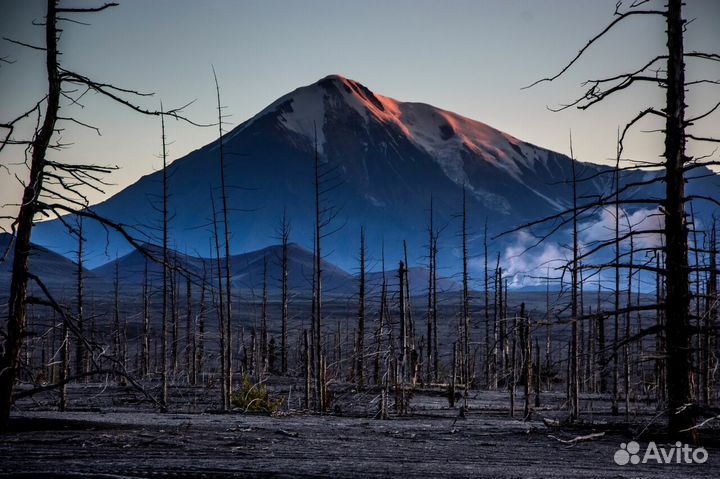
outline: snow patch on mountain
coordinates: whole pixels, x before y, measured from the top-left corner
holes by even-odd
[[[480,122],[422,103],[403,102],[374,93],[358,82],[339,75],[330,75],[313,84],[299,88],[275,101],[237,130],[244,130],[257,119],[271,113],[277,114],[280,125],[289,131],[304,136],[312,146],[317,134],[318,151],[322,154],[325,141],[324,126],[331,111],[350,107],[368,123],[372,119],[397,128],[413,143],[436,159],[449,178],[459,185],[469,183],[464,166],[463,149],[504,170],[517,179],[521,178],[521,166],[529,166],[537,156],[537,151],[533,151],[522,141]],[[330,85],[335,87],[339,96],[329,91]],[[236,130],[228,140],[240,132]]]

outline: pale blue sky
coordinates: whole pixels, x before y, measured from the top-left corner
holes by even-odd
[[[545,105],[556,105],[581,94],[580,81],[621,72],[661,52],[664,47],[662,20],[652,17],[633,19],[590,51],[585,59],[560,80],[523,91],[520,87],[558,70],[582,45],[611,19],[616,0],[515,0],[495,1],[365,0],[361,2],[311,0],[208,1],[186,0],[120,0],[121,6],[85,18],[92,26],[67,24],[61,43],[63,64],[69,69],[128,88],[157,92],[154,98],[142,103],[155,107],[161,99],[169,107],[198,99],[186,112],[197,122],[212,122],[215,116],[211,63],[218,72],[227,109],[236,125],[258,112],[281,95],[335,72],[360,81],[373,91],[401,100],[425,102],[482,121],[521,139],[562,152],[568,152],[568,132],[572,127],[576,156],[585,161],[601,162],[614,155],[616,128],[639,112],[648,102],[663,98],[657,87],[635,89],[589,111],[548,112]],[[103,99],[86,96],[84,110],[72,110],[78,119],[100,127],[104,136],[69,125],[63,139],[77,143],[62,154],[65,160],[117,164],[123,168],[112,175],[112,194],[159,167],[159,121],[141,117]],[[17,61],[0,67],[0,121],[7,120],[41,97],[45,84],[41,55],[1,41],[0,53]],[[720,52],[720,0],[687,0],[686,18],[695,18],[687,36],[687,49]],[[43,0],[0,0],[0,34],[31,43],[42,43],[42,30],[30,22],[43,16]],[[172,160],[213,140],[217,130],[190,127],[173,122],[169,126]],[[638,134],[630,141],[628,154],[651,161],[663,151],[659,136]],[[702,87],[689,100],[691,111],[700,111],[720,100],[720,87]],[[0,170],[0,202],[16,201],[18,189],[13,178]],[[700,66],[689,64],[688,76],[720,79],[720,64]],[[720,115],[709,118],[699,132],[718,134]],[[5,164],[22,158],[22,151],[14,150],[0,157]]]

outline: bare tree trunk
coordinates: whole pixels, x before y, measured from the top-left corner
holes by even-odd
[[[597,351],[599,374],[599,392],[604,395],[607,391],[607,361],[605,351],[606,344],[605,331],[605,317],[601,311],[601,281],[598,279],[598,291],[597,324]]]
[[[115,375],[115,379],[118,384],[123,380],[123,378],[119,370],[119,364],[121,357],[122,348],[121,341],[121,324],[120,317],[119,294],[119,264],[116,256],[115,265],[114,288],[113,298],[114,296],[113,311],[113,355],[116,362],[114,366]]]
[[[489,312],[489,281],[488,258],[488,233],[487,218],[486,216],[484,228],[484,310],[485,332],[485,384],[487,388],[496,388],[496,380],[491,379],[494,377],[496,369],[496,355],[494,349],[494,342],[491,343],[491,326]]]
[[[80,216],[77,223],[78,233],[77,268],[77,273],[76,314],[77,327],[80,338],[78,338],[76,346],[75,371],[76,376],[82,377],[88,369],[87,358],[87,353],[84,342],[81,338],[84,338],[84,313],[83,309],[84,303],[84,267],[83,244],[84,240],[83,235],[83,220]]]
[[[150,335],[149,327],[150,319],[150,291],[148,275],[148,264],[146,259],[144,268],[143,285],[143,321],[142,332],[141,355],[141,374],[143,377],[147,377],[149,373],[149,355],[150,343],[149,345]]]
[[[471,381],[470,376],[470,317],[469,298],[468,275],[467,227],[467,209],[465,187],[463,187],[462,216],[462,238],[463,270],[463,367],[462,375],[463,375],[464,386],[463,405],[467,408],[469,389]]]
[[[666,349],[665,334],[664,307],[661,306],[665,293],[665,284],[663,275],[659,273],[662,262],[662,253],[658,251],[656,261],[658,272],[656,276],[656,303],[658,307],[656,311],[656,325],[660,328],[656,336],[656,353],[657,357],[656,364],[657,390],[656,388],[657,404],[657,409],[661,411],[665,409],[667,397],[666,394],[666,374],[665,353]]]
[[[186,278],[186,329],[185,342],[186,346],[185,357],[185,366],[189,384],[193,384],[193,379],[195,375],[193,370],[194,363],[193,359],[195,355],[194,352],[194,343],[195,339],[194,330],[194,320],[192,308],[192,286],[189,274]]]
[[[578,242],[577,197],[576,162],[572,150],[572,137],[570,137],[570,152],[572,168],[573,215],[572,223],[573,225],[573,255],[572,264],[571,315],[572,324],[571,341],[571,385],[570,389],[571,415],[571,419],[576,420],[579,416],[579,352],[578,313],[578,263],[579,247]]]
[[[632,294],[633,259],[634,251],[633,236],[630,237],[629,261],[627,291],[627,307],[628,311],[625,316],[625,335],[623,349],[624,377],[625,414],[625,421],[629,422],[631,372],[630,361],[630,353],[631,319],[631,314],[629,310],[631,308]]]
[[[16,230],[13,263],[8,304],[8,318],[2,357],[0,355],[0,430],[4,430],[7,426],[13,394],[14,385],[20,369],[22,347],[25,335],[26,319],[26,301],[29,276],[28,263],[30,251],[32,226],[37,209],[36,201],[43,184],[43,169],[45,165],[45,157],[57,120],[61,90],[60,74],[57,61],[58,52],[57,48],[56,5],[54,0],[49,0],[45,23],[46,59],[46,69],[48,80],[48,88],[47,105],[41,128],[33,138],[29,180],[24,190],[19,213],[16,220]]]
[[[260,337],[261,343],[260,347],[261,357],[261,362],[260,373],[264,375],[268,372],[269,360],[268,337],[267,314],[268,299],[267,284],[267,258],[266,255],[263,259],[263,285],[261,309],[261,332]]]
[[[304,407],[309,410],[310,401],[311,379],[311,367],[312,359],[311,357],[307,330],[303,330],[303,341],[304,363],[304,374],[305,384]]]
[[[168,350],[168,293],[168,223],[169,219],[168,212],[168,184],[167,161],[167,154],[164,115],[161,115],[162,162],[163,160],[162,177],[162,250],[163,266],[162,308],[161,367],[161,398],[160,400],[162,413],[168,411],[168,366],[167,362]]]
[[[128,333],[127,318],[125,315],[122,322],[121,347],[121,355],[119,359],[121,366],[121,372],[122,374],[120,380],[120,385],[126,385],[127,381],[128,367]]]
[[[228,409],[230,405],[230,396],[232,389],[232,307],[230,252],[230,238],[228,214],[228,199],[225,178],[225,165],[223,131],[223,117],[219,85],[214,68],[213,71],[217,95],[219,160],[221,191],[223,223],[225,258],[225,293],[226,297],[225,306],[225,343],[226,347],[223,353],[223,357],[225,365],[225,374],[223,379],[225,384],[224,393],[226,397],[223,402]]]
[[[435,381],[438,381],[439,369],[439,347],[438,322],[438,311],[437,306],[438,302],[437,279],[438,236],[440,232],[436,231],[434,240],[433,253],[433,265],[432,269],[433,273],[432,285],[433,297],[432,313],[433,327],[433,363],[434,377]]]
[[[414,320],[412,316],[412,312],[409,279],[409,266],[406,240],[403,240],[403,248],[405,268],[405,279],[404,284],[405,290],[406,312],[407,318],[406,316],[407,337],[409,361],[412,362],[415,355],[415,331]],[[410,376],[414,376],[414,366],[410,370]]]
[[[171,368],[173,381],[176,381],[178,369],[178,345],[179,341],[178,336],[178,324],[179,320],[178,315],[178,282],[176,264],[173,265],[170,284],[171,312],[172,333],[171,356]],[[173,261],[175,264],[176,259],[174,256]]]
[[[356,368],[357,366],[356,379],[358,388],[362,390],[364,387],[364,354],[365,348],[364,344],[365,328],[365,237],[364,228],[361,226],[360,237],[360,267],[359,290],[358,322],[357,355]]]
[[[698,239],[696,219],[693,204],[689,203],[690,217],[692,228],[693,245],[694,249],[695,276],[695,326],[696,328],[694,346],[692,349],[694,353],[694,359],[691,353],[692,376],[691,383],[696,389],[694,395],[698,398],[702,397],[699,390],[704,382],[702,375],[702,341],[701,328],[702,330],[701,285],[702,280],[700,270],[702,266],[700,262],[699,251],[703,246]]]
[[[514,417],[517,376],[516,358],[517,348],[517,315],[514,315],[512,322],[512,327],[511,332],[512,336],[509,363],[508,367],[510,371],[510,374],[508,382],[508,387],[510,402],[509,413],[510,417]]]
[[[456,388],[457,366],[457,341],[453,342],[452,357],[451,375],[449,385],[449,393],[448,391],[449,404],[451,408],[455,408]]]
[[[60,380],[61,385],[60,389],[59,411],[65,411],[68,403],[67,388],[67,383],[69,376],[70,369],[69,367],[70,345],[70,340],[67,322],[63,318],[62,323],[61,353]]]
[[[290,225],[284,210],[281,225],[282,254],[281,265],[281,309],[281,372],[284,376],[288,371],[288,280],[288,248],[290,229]]]
[[[530,327],[530,319],[525,312],[525,304],[521,302],[521,317],[523,330],[523,334],[522,338],[523,342],[523,356],[524,360],[523,364],[524,388],[524,420],[530,419],[531,411],[530,401],[532,382],[532,341]]]
[[[315,182],[315,249],[314,253],[315,275],[315,293],[314,297],[315,315],[315,334],[314,332],[315,355],[316,392],[318,396],[317,408],[321,411],[325,411],[324,385],[322,381],[322,359],[323,355],[322,340],[322,271],[321,264],[322,258],[321,249],[322,227],[321,217],[319,157],[317,143],[317,133],[315,132],[314,144]]]
[[[506,318],[503,317],[503,304],[502,281],[502,269],[500,266],[500,254],[498,252],[495,273],[495,303],[494,312],[495,318],[498,354],[499,361],[497,376],[503,380],[505,385],[507,385],[506,369],[507,367],[507,342],[506,331],[507,327]]]
[[[317,252],[317,241],[314,234],[313,241],[313,259],[311,305],[310,350],[311,359],[310,366],[310,371],[313,383],[312,387],[314,407],[316,411],[320,409],[320,392],[318,386],[319,381],[317,373],[319,376],[317,356],[316,332],[317,322],[317,303],[316,299],[317,293],[317,263],[314,258]]]
[[[536,409],[540,408],[541,404],[541,386],[542,382],[541,373],[540,353],[539,342],[537,338],[535,340],[535,375],[534,377],[535,381],[534,385],[535,393],[535,400],[534,404]]]
[[[612,415],[618,415],[619,382],[618,347],[620,339],[620,320],[619,316],[620,302],[620,235],[619,231],[620,213],[620,202],[619,198],[620,184],[620,161],[621,149],[619,136],[618,132],[618,139],[616,163],[614,175],[615,189],[615,203],[614,226],[615,238],[614,245],[615,261],[614,265],[615,279],[614,304],[614,336],[612,358],[613,362],[612,379],[613,382],[612,387],[611,410]]]
[[[203,264],[203,276],[202,278],[199,302],[198,325],[198,333],[196,341],[197,346],[196,353],[196,365],[195,369],[196,375],[195,381],[197,382],[198,379],[202,380],[205,368],[205,321],[206,309],[205,305],[206,283],[207,281],[205,267]],[[212,258],[209,259],[212,263]]]
[[[385,323],[387,299],[387,281],[385,271],[384,245],[383,244],[381,256],[382,276],[381,292],[378,319],[378,326],[376,334],[376,345],[374,371],[374,383],[381,386],[383,382],[381,378],[381,355],[383,351],[383,340],[385,329]],[[387,386],[386,381],[384,381],[386,387]]]
[[[408,351],[407,328],[407,319],[405,291],[405,285],[406,271],[404,262],[400,261],[398,270],[399,286],[399,304],[400,326],[399,335],[401,352],[400,369],[400,389],[402,405],[399,410],[404,411],[404,406],[405,400],[404,396],[405,392],[405,387],[407,383],[407,369]]]
[[[717,275],[717,232],[714,218],[709,241],[709,275],[707,287],[707,300],[704,330],[703,356],[704,360],[703,366],[704,372],[703,397],[705,406],[713,407],[715,402],[714,386],[715,378],[711,376],[711,371],[714,371],[717,366],[717,359],[714,353],[713,342],[714,335],[713,334],[717,325],[718,306]]]
[[[551,392],[554,388],[551,387],[552,381],[552,376],[551,372],[552,368],[552,350],[551,331],[552,311],[550,299],[550,268],[548,267],[546,290],[546,329],[545,352],[545,373],[547,380],[547,387]]]
[[[433,263],[434,259],[433,255],[434,245],[433,205],[433,198],[431,194],[430,200],[429,221],[428,231],[429,235],[428,252],[428,280],[427,303],[427,311],[426,315],[427,323],[426,341],[427,345],[426,352],[426,376],[425,381],[428,385],[432,379],[433,330]]]
[[[218,308],[217,307],[218,319],[220,350],[219,356],[221,373],[221,406],[223,410],[229,410],[230,406],[229,395],[227,380],[228,373],[226,360],[227,356],[226,351],[230,346],[228,342],[225,313],[223,288],[222,283],[222,272],[216,210],[215,206],[214,197],[211,192],[211,200],[213,223],[213,236],[215,245],[216,258]]]
[[[666,195],[664,207],[665,214],[666,270],[667,291],[665,301],[667,356],[666,367],[669,414],[668,429],[672,436],[692,442],[697,442],[697,433],[694,428],[696,413],[690,405],[693,401],[689,375],[690,368],[689,347],[689,299],[688,233],[685,215],[684,166],[687,159],[685,152],[685,88],[683,32],[686,23],[682,16],[682,0],[669,0],[667,14],[668,57],[667,66],[665,145],[665,171]]]

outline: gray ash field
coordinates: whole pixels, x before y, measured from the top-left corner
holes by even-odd
[[[159,413],[133,389],[101,384],[72,385],[69,392],[71,406],[66,413],[57,413],[50,393],[18,402],[11,421],[11,431],[0,436],[0,477],[263,477],[548,477],[587,478],[606,477],[715,478],[720,470],[720,449],[708,430],[705,444],[709,457],[705,464],[662,464],[616,465],[612,459],[621,444],[631,440],[647,427],[638,440],[643,445],[654,439],[661,445],[663,440],[652,435],[662,425],[653,409],[634,404],[632,427],[626,428],[601,412],[609,411],[609,403],[594,396],[582,397],[583,421],[571,427],[552,426],[552,420],[565,418],[562,393],[543,393],[542,404],[527,422],[522,420],[522,407],[517,408],[515,419],[509,417],[507,393],[495,391],[472,391],[464,419],[457,408],[449,408],[444,388],[436,387],[415,391],[408,415],[379,420],[373,417],[379,394],[372,390],[358,394],[350,385],[335,385],[336,413],[320,415],[296,408],[301,384],[285,378],[269,378],[270,393],[287,399],[278,414],[272,416],[234,412],[217,413],[216,390],[200,387],[172,387],[170,413]],[[572,440],[596,434],[589,439]]]

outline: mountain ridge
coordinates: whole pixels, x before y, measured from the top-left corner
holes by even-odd
[[[373,92],[360,83],[338,75],[332,75],[286,94],[223,136],[227,182],[234,187],[230,191],[231,255],[261,249],[274,241],[281,215],[286,212],[293,225],[291,240],[310,250],[314,231],[314,164],[316,131],[320,165],[337,175],[337,187],[326,195],[324,204],[338,207],[337,232],[323,240],[323,247],[334,264],[348,270],[356,265],[360,226],[365,226],[370,261],[376,263],[383,248],[388,259],[394,262],[404,256],[403,240],[407,242],[411,265],[423,264],[427,240],[426,222],[432,194],[436,225],[446,226],[440,236],[439,263],[456,270],[459,262],[457,216],[466,190],[471,243],[478,241],[487,218],[491,236],[524,222],[553,214],[571,205],[570,157],[527,143],[480,122],[422,103],[402,102]],[[169,164],[171,235],[176,248],[207,255],[209,242],[210,195],[218,196],[219,172],[216,140]],[[157,242],[152,226],[160,223],[159,214],[147,199],[161,190],[160,171],[144,177],[92,209],[123,224],[134,225],[144,241]],[[101,249],[123,255],[131,249],[118,234],[109,234],[99,225],[87,225],[88,243],[96,245],[93,267],[113,259]],[[579,186],[581,195],[597,194],[611,188],[610,167],[578,162],[581,176],[595,177]],[[68,241],[58,220],[37,225],[34,239],[54,251],[68,250]],[[647,172],[630,172],[622,178],[625,183],[637,180]],[[503,245],[491,245],[493,255],[503,250]]]

